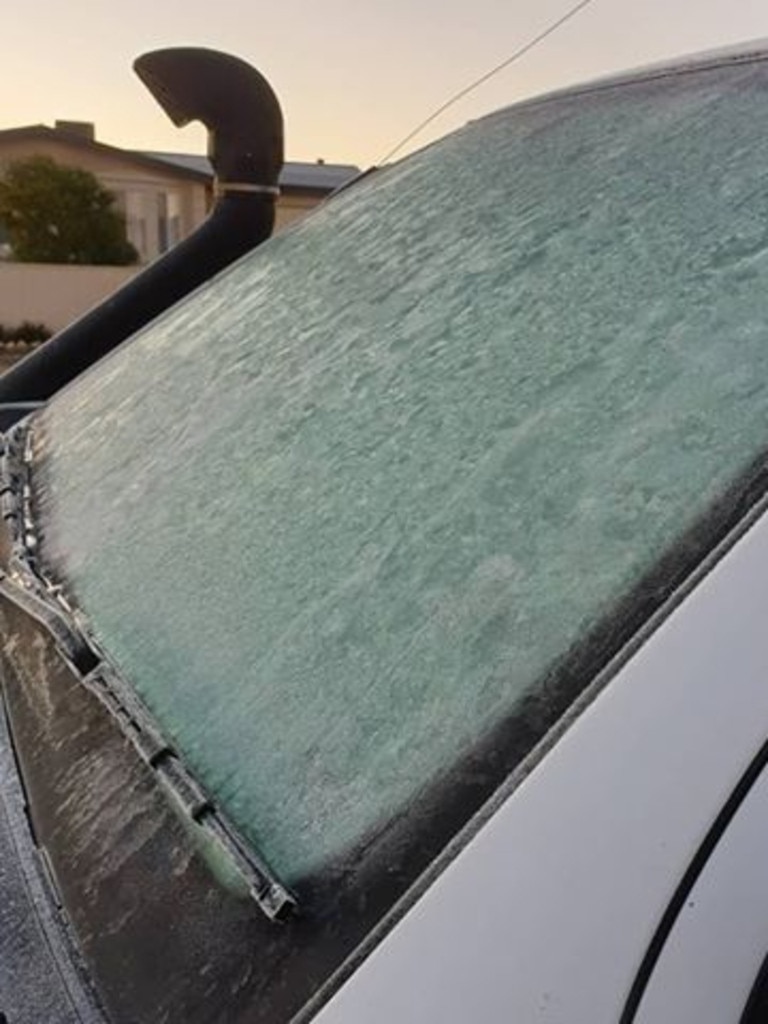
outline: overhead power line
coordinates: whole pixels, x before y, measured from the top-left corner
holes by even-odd
[[[447,110],[481,85],[522,57],[584,9],[590,5],[595,0],[580,0],[574,6],[535,37],[516,50],[513,54],[459,91],[437,109],[418,125],[381,160],[379,164],[387,163],[409,142]]]

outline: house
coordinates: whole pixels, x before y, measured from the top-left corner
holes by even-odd
[[[91,171],[114,196],[125,218],[127,236],[138,252],[142,263],[150,262],[192,232],[205,218],[212,202],[213,173],[206,157],[183,154],[131,151],[96,141],[94,125],[88,122],[56,121],[54,128],[38,125],[0,130],[0,174],[5,164],[35,155],[48,156],[59,163]],[[276,230],[304,215],[337,188],[357,175],[360,171],[354,165],[285,163],[280,181],[281,195],[277,203]]]
[[[126,220],[126,233],[138,252],[141,262],[149,262],[193,230],[206,217],[210,174],[178,167],[95,141],[93,124],[57,121],[54,128],[40,125],[0,130],[0,166],[33,156],[46,156],[64,165],[73,166],[93,173],[106,188],[114,194]]]

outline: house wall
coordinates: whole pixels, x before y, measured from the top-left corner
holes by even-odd
[[[130,267],[86,266],[0,262],[0,322],[7,327],[14,327],[26,320],[37,323],[42,323],[52,331],[60,330],[109,295],[138,272],[141,268],[137,266]]]
[[[21,263],[0,260],[0,325],[17,326],[25,320],[42,323],[54,332],[62,329],[105,298],[142,269],[140,265],[124,267]],[[289,206],[287,211],[278,210],[275,232],[306,213],[312,204]]]
[[[25,320],[42,323],[54,332],[62,329],[105,298],[143,268],[138,265],[125,267],[22,263],[0,260],[0,325],[17,326]],[[304,216],[319,203],[316,196],[282,196],[276,212],[275,233]],[[200,212],[200,220],[204,219],[205,209]]]
[[[118,155],[96,149],[91,150],[52,138],[36,140],[4,140],[0,146],[0,173],[8,163],[35,155],[46,156],[65,166],[80,168],[95,174],[103,185],[116,196],[118,206],[126,219],[127,236],[139,253],[141,262],[149,262],[193,231],[205,217],[207,204],[205,183],[181,178],[170,168],[166,171],[162,168],[143,167],[129,157],[123,160]]]
[[[304,194],[300,193],[283,191],[280,196],[276,205],[276,213],[274,233],[278,232],[294,222],[304,217],[324,200],[325,196],[309,193]]]

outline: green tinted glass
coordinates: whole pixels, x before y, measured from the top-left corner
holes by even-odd
[[[38,421],[37,486],[46,558],[65,579],[99,639],[219,802],[283,877],[294,881],[363,843],[495,725],[510,716],[581,637],[608,613],[767,444],[768,428],[768,138],[755,128],[768,109],[764,65],[754,64],[674,77],[540,103],[495,115],[358,186],[200,290],[56,398]]]

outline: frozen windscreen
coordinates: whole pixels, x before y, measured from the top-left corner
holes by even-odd
[[[765,65],[755,62],[542,102],[495,115],[353,188],[201,289],[59,395],[34,425],[37,448],[35,480],[45,559],[67,586],[98,639],[219,803],[283,878],[292,883],[357,851],[502,723],[521,713],[571,649],[604,620],[750,466],[768,441],[768,134],[760,129],[768,109]]]

